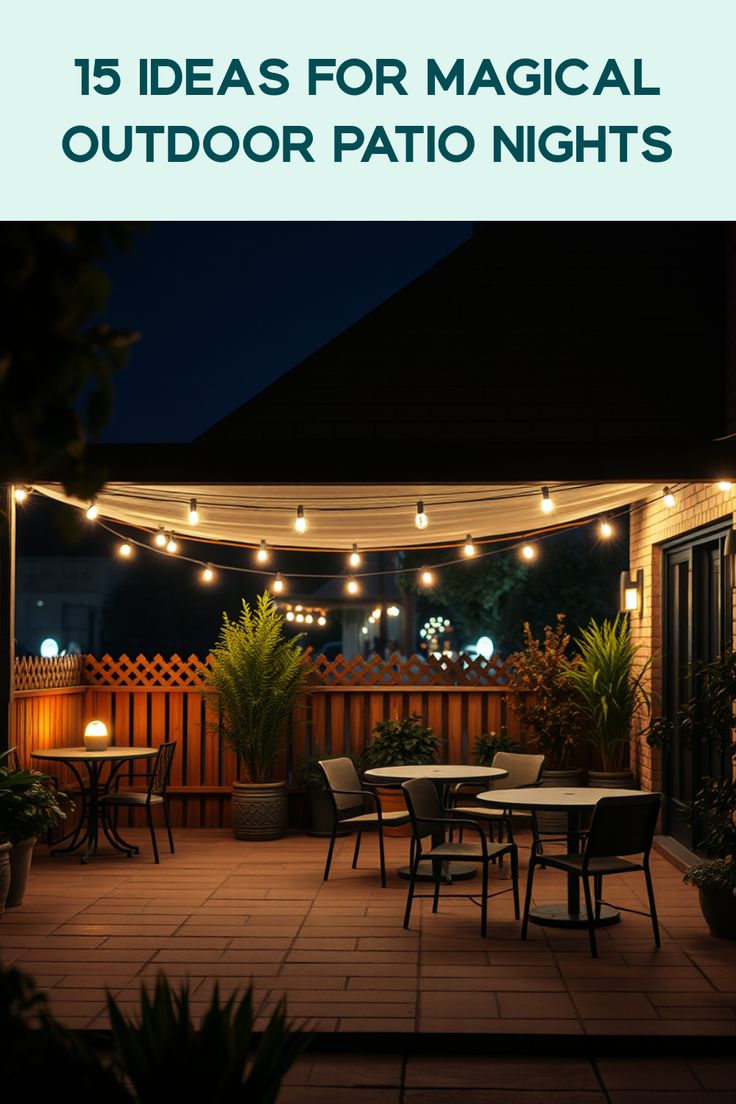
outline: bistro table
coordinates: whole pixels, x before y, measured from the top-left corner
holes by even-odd
[[[62,763],[69,767],[79,783],[82,807],[79,825],[59,841],[72,840],[67,846],[54,848],[51,855],[69,853],[85,847],[80,861],[84,864],[93,858],[97,850],[100,818],[99,813],[99,795],[107,791],[121,767],[133,760],[154,758],[158,749],[151,747],[109,747],[102,751],[89,751],[84,746],[38,749],[31,752],[31,758],[49,760]],[[112,835],[103,817],[102,826],[106,837],[115,849],[129,855],[136,852],[137,848],[126,844],[112,828]],[[101,778],[104,769],[109,763],[110,772],[106,782],[102,783]],[[78,767],[86,768],[88,778],[86,787]]]
[[[592,810],[600,799],[640,795],[642,791],[588,787],[534,787],[516,789],[487,791],[476,794],[476,800],[488,805],[511,810],[520,809],[531,811],[554,811],[567,813],[567,853],[574,854],[579,852],[581,814],[587,810]],[[574,874],[567,874],[567,902],[536,906],[530,910],[529,920],[539,925],[569,928],[588,927],[587,914],[582,914],[580,907],[579,880]],[[602,905],[600,917],[595,922],[598,927],[619,922],[620,913],[609,905]]]
[[[395,785],[418,778],[429,778],[437,787],[440,792],[441,803],[444,808],[447,803],[447,787],[456,784],[484,784],[507,777],[508,771],[504,769],[491,767],[444,764],[417,764],[376,768],[365,771],[364,777],[365,781],[374,784]],[[443,865],[443,877],[445,881],[466,880],[475,877],[477,870],[475,864],[451,862]],[[435,881],[431,861],[426,861],[419,864],[417,876],[420,880]],[[407,866],[399,869],[399,876],[406,878],[411,878],[411,868]]]

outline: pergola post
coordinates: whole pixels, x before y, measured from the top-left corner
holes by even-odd
[[[15,661],[15,502],[12,484],[1,484],[0,489],[0,752],[11,746],[11,730],[14,689]]]

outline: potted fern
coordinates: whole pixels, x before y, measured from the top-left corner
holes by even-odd
[[[578,653],[566,676],[575,693],[576,703],[584,722],[587,737],[596,751],[600,769],[588,771],[589,783],[607,788],[633,788],[634,776],[629,767],[629,749],[634,716],[649,716],[650,698],[645,685],[645,678],[651,664],[651,657],[640,663],[636,660],[640,649],[633,643],[628,617],[619,614],[613,621],[605,620],[601,626],[593,619],[576,641]]]
[[[284,631],[283,619],[276,609],[269,594],[264,592],[252,607],[243,599],[239,620],[233,621],[224,613],[219,638],[211,653],[206,685],[219,695],[220,718],[214,727],[236,754],[240,770],[248,781],[233,781],[232,820],[235,837],[239,839],[263,840],[279,838],[286,831],[288,807],[285,780],[275,778],[279,754],[286,744],[289,721],[299,700],[307,691],[308,670],[300,643],[301,636],[287,637]]]

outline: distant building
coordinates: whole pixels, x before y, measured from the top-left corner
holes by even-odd
[[[116,564],[107,557],[22,556],[18,558],[16,585],[16,638],[19,651],[40,654],[42,640],[51,639],[57,642],[60,651],[99,652],[102,609],[105,601],[116,582]]]

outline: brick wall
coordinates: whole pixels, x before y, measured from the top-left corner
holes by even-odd
[[[632,571],[641,568],[644,574],[643,616],[632,618],[632,630],[635,641],[641,646],[641,657],[653,656],[651,671],[650,688],[656,698],[662,692],[662,617],[663,609],[661,544],[722,520],[731,520],[736,508],[736,482],[731,493],[724,493],[713,484],[693,483],[685,486],[677,492],[677,505],[673,508],[667,508],[659,497],[656,502],[632,504],[630,524],[630,566]],[[653,791],[662,787],[661,754],[652,750],[637,736],[632,743],[632,764],[642,787]]]

